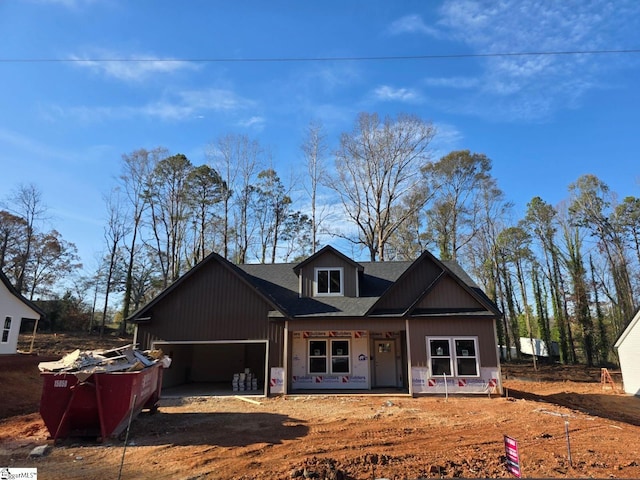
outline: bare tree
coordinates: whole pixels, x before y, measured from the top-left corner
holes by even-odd
[[[507,262],[511,263],[515,268],[515,274],[520,290],[522,305],[527,332],[533,349],[532,356],[534,369],[537,369],[536,357],[531,318],[531,309],[528,302],[527,287],[525,276],[525,263],[532,261],[532,253],[530,248],[531,238],[522,224],[515,227],[508,227],[499,234],[498,241],[501,246],[503,254]],[[520,339],[514,338],[515,342]]]
[[[28,299],[33,300],[37,292],[46,296],[59,279],[74,272],[82,266],[79,259],[76,246],[72,243],[65,241],[57,231],[54,230],[45,234],[37,234],[33,240],[33,252],[28,273],[25,277],[25,287],[28,280]]]
[[[640,198],[630,196],[626,196],[620,204],[616,206],[614,214],[615,223],[628,243],[633,253],[629,257],[635,257],[635,268],[630,265],[630,272],[636,272],[633,276],[635,283],[636,300],[638,297],[637,293],[640,292]],[[640,300],[637,300],[634,305],[637,309]]]
[[[425,165],[422,170],[426,185],[434,195],[428,214],[428,231],[432,231],[442,259],[457,259],[459,251],[472,240],[482,224],[479,220],[483,204],[484,191],[495,188],[495,181],[490,177],[491,160],[483,154],[472,153],[468,150],[451,152],[436,162]]]
[[[255,195],[254,202],[256,220],[258,225],[260,250],[259,256],[261,263],[266,263],[267,249],[271,246],[270,262],[275,264],[278,246],[292,202],[287,190],[274,169],[269,168],[260,172],[257,177],[257,181],[254,187]]]
[[[128,253],[127,269],[123,302],[123,312],[122,333],[126,328],[126,320],[130,312],[135,255],[144,214],[148,206],[148,197],[145,192],[150,182],[151,174],[159,160],[169,155],[165,149],[159,147],[149,151],[143,148],[122,156],[123,165],[121,174],[119,178],[120,184],[128,202],[128,210],[131,224],[129,241],[127,249]]]
[[[394,206],[401,205],[404,198],[413,194],[419,181],[419,172],[429,159],[429,145],[435,134],[435,127],[415,116],[401,114],[394,120],[387,117],[382,121],[377,114],[361,113],[352,132],[341,134],[339,149],[336,153],[337,177],[332,185],[341,200],[346,215],[357,227],[358,235],[357,239],[349,238],[353,243],[361,245],[368,250],[371,260],[385,261],[385,246],[395,231],[415,213],[413,209],[423,205],[414,205],[402,212],[394,211]]]
[[[426,249],[427,241],[424,231],[424,220],[421,214],[422,207],[426,202],[428,194],[427,188],[415,190],[411,195],[404,196],[402,204],[394,206],[392,210],[394,217],[401,217],[408,211],[413,212],[398,227],[389,238],[385,250],[386,257],[391,260],[415,260]]]
[[[21,251],[16,267],[16,279],[15,288],[20,292],[25,292],[25,277],[31,258],[34,239],[37,232],[37,224],[45,219],[45,215],[47,208],[44,204],[42,198],[42,193],[38,187],[33,184],[24,185],[21,185],[13,192],[8,201],[11,206],[9,209],[12,213],[24,220],[26,228],[25,236]]]
[[[615,212],[615,198],[608,186],[594,175],[584,175],[568,187],[573,197],[569,209],[573,225],[586,228],[596,240],[607,259],[616,292],[615,304],[619,311],[619,317],[617,323],[621,328],[614,334],[618,335],[635,312],[634,294],[630,276],[623,227],[616,219]]]
[[[561,288],[560,275],[560,253],[556,238],[558,227],[557,210],[539,197],[534,197],[527,205],[527,210],[525,221],[533,236],[537,241],[543,257],[540,261],[544,266],[545,274],[550,286],[552,308],[559,335],[561,358],[565,363],[571,361],[568,338],[568,318],[565,317],[563,305],[564,293]],[[544,341],[550,346],[551,339],[550,324],[543,331]]]
[[[573,287],[572,296],[575,317],[581,328],[583,349],[586,361],[589,366],[593,366],[595,345],[594,338],[594,328],[590,310],[588,295],[588,285],[582,252],[583,238],[578,226],[566,223],[563,226],[563,234],[566,250],[564,261]]]
[[[17,280],[18,272],[22,271],[23,251],[23,247],[25,243],[28,230],[28,224],[24,219],[3,209],[0,213],[0,270],[13,280],[12,284]]]
[[[203,259],[211,250],[208,246],[213,236],[213,229],[214,207],[224,199],[226,188],[220,176],[216,170],[207,165],[203,165],[193,168],[187,177],[187,200],[191,210],[194,228],[193,248],[191,254],[188,258],[193,265]]]
[[[223,257],[231,259],[230,245],[235,239],[235,249],[233,256],[236,263],[244,263],[251,240],[252,228],[250,224],[249,211],[253,192],[252,184],[260,168],[264,151],[256,140],[252,140],[246,135],[229,134],[220,138],[210,152],[211,162],[219,173],[226,188],[222,199],[223,209]]]
[[[105,266],[105,291],[103,314],[100,329],[100,337],[104,334],[105,325],[108,309],[108,304],[110,293],[113,289],[114,285],[113,281],[115,272],[120,259],[118,254],[122,243],[128,232],[128,227],[126,219],[123,213],[123,208],[118,190],[110,192],[111,194],[106,200],[106,204],[108,217],[104,235],[106,244],[106,256],[104,260]]]
[[[465,258],[466,264],[470,266],[470,273],[481,282],[487,295],[498,305],[503,313],[502,319],[496,323],[498,337],[500,344],[505,346],[505,355],[507,359],[511,359],[511,343],[509,333],[509,328],[506,299],[506,287],[501,271],[502,260],[499,249],[498,240],[499,233],[505,226],[509,212],[512,207],[512,203],[506,200],[504,192],[495,185],[490,188],[483,189],[480,199],[480,209],[479,214],[480,226],[477,234],[473,238]]]
[[[306,137],[302,143],[301,147],[306,163],[308,176],[304,186],[309,196],[311,204],[311,233],[312,253],[315,253],[318,247],[318,236],[324,217],[324,209],[318,210],[318,199],[319,187],[326,181],[327,173],[325,166],[325,157],[327,153],[326,135],[320,122],[311,122],[308,126],[306,132]]]
[[[193,167],[188,158],[180,153],[160,160],[154,169],[152,179],[147,190],[148,199],[151,216],[151,227],[153,234],[158,262],[162,271],[163,287],[165,287],[174,281],[180,276],[183,265],[183,254],[188,222],[187,179]]]

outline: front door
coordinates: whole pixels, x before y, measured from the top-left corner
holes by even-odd
[[[397,387],[397,382],[396,360],[395,345],[395,340],[375,340],[375,361],[374,365],[375,371],[375,386],[380,387]]]

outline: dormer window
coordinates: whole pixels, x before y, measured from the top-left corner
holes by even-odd
[[[343,286],[343,268],[315,268],[314,294],[317,296],[340,296],[344,295]]]

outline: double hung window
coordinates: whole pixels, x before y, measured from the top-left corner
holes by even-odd
[[[336,295],[336,296],[343,295],[343,268],[315,268],[315,278],[314,285],[315,295],[321,296]]]
[[[309,340],[309,373],[314,374],[346,374],[350,372],[350,344],[349,340]]]
[[[11,329],[12,317],[8,316],[5,319],[2,332],[2,338],[1,342],[3,343],[7,343],[8,342],[10,329]]]
[[[479,362],[477,350],[477,337],[427,337],[427,349],[432,377],[443,375],[461,377],[475,377],[479,376]]]

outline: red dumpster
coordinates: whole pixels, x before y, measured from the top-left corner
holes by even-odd
[[[162,368],[159,362],[141,370],[130,372],[93,373],[81,382],[74,373],[41,372],[43,387],[40,405],[40,413],[49,432],[54,440],[71,436],[90,436],[99,437],[104,440],[110,437],[116,437],[126,429],[130,416],[136,416],[144,408],[155,410],[159,401],[162,382]]]

